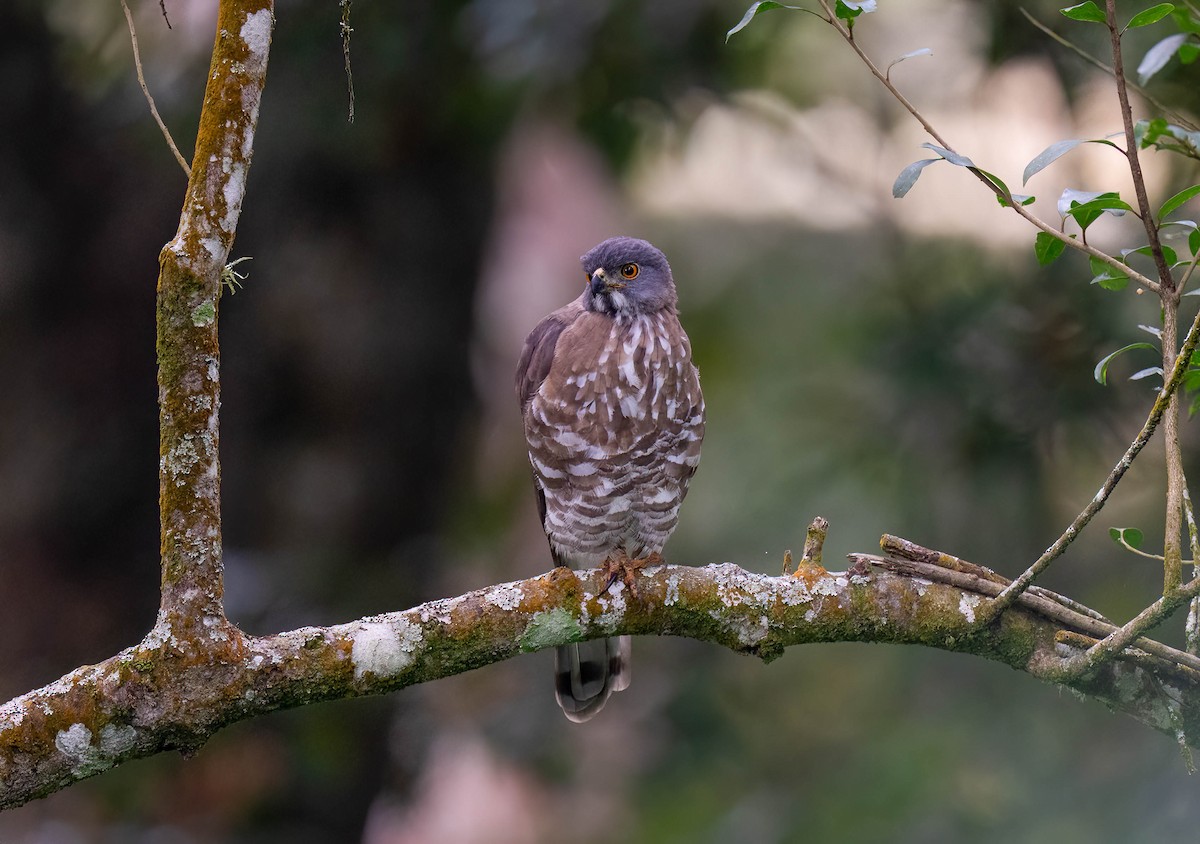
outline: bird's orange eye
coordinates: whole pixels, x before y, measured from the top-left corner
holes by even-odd
[[[622,277],[628,280],[635,279],[638,275],[640,270],[638,265],[634,263],[627,263],[622,266],[620,270]]]

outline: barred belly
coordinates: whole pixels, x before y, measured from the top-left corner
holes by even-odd
[[[661,551],[677,522],[678,510],[699,460],[704,427],[704,406],[696,370],[691,361],[689,343],[673,312],[639,316],[625,322],[584,314],[559,341],[560,356],[526,410],[530,461],[546,502],[545,529],[556,552],[578,566],[591,566],[620,551],[636,558]]]

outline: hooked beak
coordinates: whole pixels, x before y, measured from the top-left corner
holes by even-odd
[[[613,290],[623,289],[626,285],[624,283],[611,281],[603,268],[599,268],[591,275],[590,290],[592,296],[606,294]]]

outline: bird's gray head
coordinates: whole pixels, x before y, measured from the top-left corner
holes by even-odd
[[[587,278],[583,301],[586,310],[607,314],[617,318],[631,318],[638,315],[655,313],[664,309],[674,309],[678,299],[669,264],[661,251],[646,241],[630,237],[615,237],[604,241],[582,256],[581,263]]]

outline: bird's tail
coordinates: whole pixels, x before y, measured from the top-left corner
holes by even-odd
[[[611,693],[623,690],[628,686],[631,678],[631,636],[620,636],[557,647],[555,657],[556,698],[568,719],[576,723],[587,721],[602,709]]]

